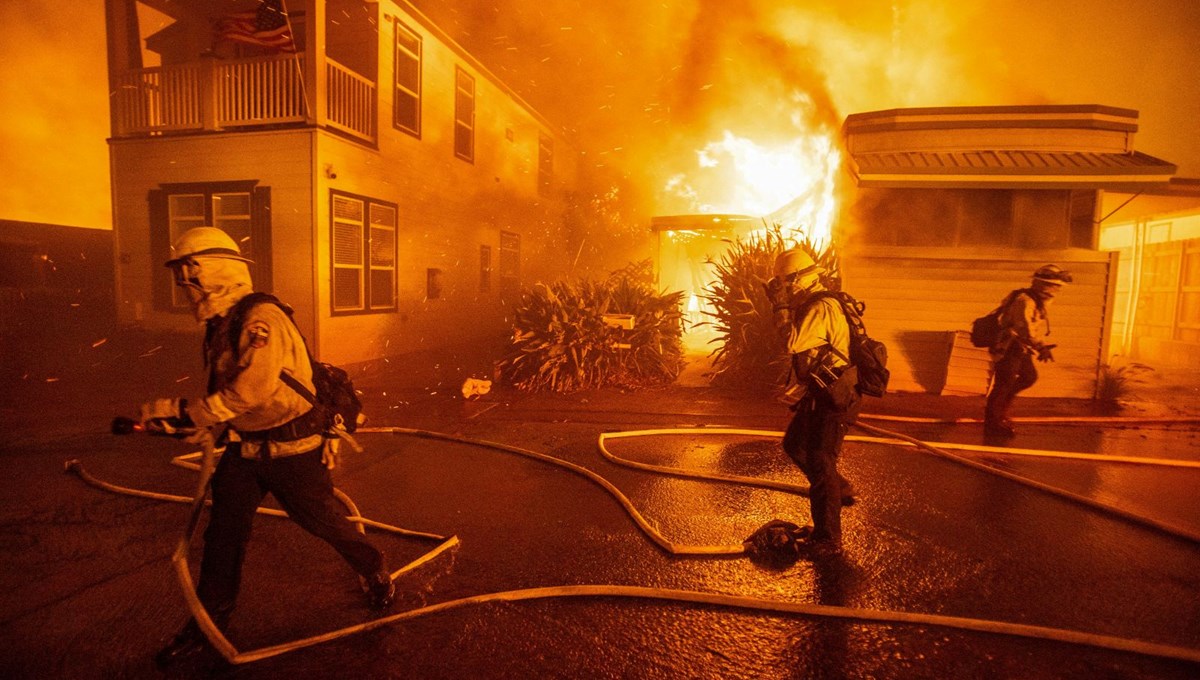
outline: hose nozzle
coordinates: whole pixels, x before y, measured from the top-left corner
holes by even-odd
[[[119,435],[125,435],[137,432],[144,432],[145,428],[141,423],[133,419],[125,417],[115,417],[112,422],[111,427],[112,434]]]

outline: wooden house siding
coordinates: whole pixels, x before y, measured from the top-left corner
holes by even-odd
[[[428,349],[447,344],[459,345],[503,337],[509,320],[498,280],[486,291],[480,291],[480,246],[491,247],[493,272],[498,268],[501,231],[521,235],[520,274],[522,284],[564,277],[571,262],[562,256],[568,237],[564,224],[566,190],[575,186],[578,176],[572,146],[460,52],[443,43],[425,24],[391,3],[383,3],[378,59],[380,123],[376,150],[329,132],[317,135],[316,212],[316,259],[320,284],[315,304],[321,316],[320,341],[323,359],[345,364]],[[397,308],[396,312],[331,316],[329,191],[342,191],[397,204]],[[421,137],[393,127],[394,68],[392,45],[396,17],[422,40]],[[474,158],[470,163],[455,156],[454,145],[456,69],[462,69],[475,78]],[[539,134],[555,140],[551,194],[538,195],[538,146]],[[443,289],[438,299],[427,299],[427,271],[440,270]]]
[[[1043,378],[1024,395],[1090,398],[1093,394],[1098,367],[1106,357],[1107,330],[1106,305],[1112,290],[1115,259],[1107,254],[1078,249],[1044,251],[1001,249],[873,247],[858,248],[843,255],[844,280],[847,291],[867,304],[865,319],[869,332],[888,345],[893,391],[942,393],[947,384],[955,332],[969,331],[972,320],[995,308],[1009,291],[1029,285],[1033,270],[1052,261],[1071,271],[1076,282],[1064,288],[1050,308],[1051,342],[1060,345],[1054,351],[1056,363],[1039,365]],[[950,373],[951,392],[982,393],[986,386],[987,364],[977,353],[954,352],[955,370]],[[960,387],[964,370],[983,383],[974,391]]]
[[[311,336],[317,325],[310,302],[313,285],[310,210],[312,191],[312,130],[273,131],[225,133],[195,137],[156,138],[143,140],[114,140],[111,145],[118,293],[118,320],[124,323],[143,323],[160,329],[189,330],[196,326],[189,314],[151,312],[152,276],[168,276],[160,256],[153,252],[148,196],[163,185],[251,180],[271,189],[272,292],[297,306],[297,322],[305,334]]]
[[[271,290],[296,308],[296,317],[314,352],[324,360],[347,364],[441,346],[504,339],[507,321],[503,287],[494,273],[488,290],[480,290],[480,247],[490,248],[492,272],[500,272],[501,233],[519,235],[521,285],[563,277],[569,272],[567,198],[581,180],[573,145],[502,83],[405,2],[328,3],[309,15],[314,23],[350,8],[357,33],[336,22],[328,35],[329,54],[375,82],[375,129],[371,140],[322,125],[319,114],[304,127],[112,139],[111,146],[120,321],[166,330],[190,331],[196,325],[185,311],[156,311],[153,304],[153,278],[166,275],[159,252],[166,240],[151,237],[154,223],[148,197],[164,185],[249,181],[257,197],[270,200],[269,210],[254,204],[256,222],[270,219]],[[332,191],[396,207],[395,309],[332,313],[331,213]],[[393,127],[395,20],[421,38],[420,134]],[[474,148],[470,162],[455,155],[455,76],[460,69],[474,79]],[[539,140],[543,138],[552,140],[553,164],[548,187],[539,185]],[[430,277],[443,283],[437,300],[426,297]],[[319,81],[312,94],[320,105],[322,85]],[[312,49],[319,50],[326,41],[314,39]]]

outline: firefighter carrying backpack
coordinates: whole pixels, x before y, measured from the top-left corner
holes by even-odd
[[[990,348],[996,345],[1000,338],[1001,328],[1001,318],[1004,312],[1011,304],[1018,294],[1026,291],[1028,289],[1017,289],[1009,293],[1003,300],[999,306],[987,314],[974,320],[971,327],[970,340],[973,346],[983,348]]]
[[[347,372],[340,367],[316,360],[308,349],[305,339],[305,348],[310,362],[315,395],[299,381],[288,373],[281,372],[279,378],[311,404],[327,438],[336,436],[346,440],[357,451],[360,447],[345,433],[353,433],[367,419],[362,413],[362,404]],[[274,296],[267,293],[256,292],[243,297],[230,312],[229,341],[236,354],[246,313],[254,306],[261,303],[276,304],[294,323],[292,308]]]
[[[887,349],[884,343],[869,336],[862,318],[866,305],[844,292],[822,291],[813,295],[804,305],[807,306],[824,297],[833,297],[839,302],[846,318],[850,330],[849,347],[849,357],[842,357],[850,364],[856,367],[858,372],[857,390],[863,395],[882,397],[886,392],[891,373],[887,367]]]

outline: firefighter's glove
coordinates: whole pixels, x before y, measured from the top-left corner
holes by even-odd
[[[773,312],[773,320],[775,327],[782,335],[789,331],[791,323],[791,310],[786,306],[776,306]]]
[[[1037,360],[1040,362],[1053,362],[1054,360],[1052,353],[1052,347],[1048,346],[1043,346],[1037,349]]]
[[[339,460],[339,452],[341,440],[336,438],[325,440],[322,452],[322,462],[328,470],[334,470]]]
[[[147,433],[181,437],[193,434],[195,426],[186,409],[186,400],[175,398],[162,398],[141,404],[139,418]]]
[[[786,298],[787,284],[781,279],[777,277],[773,277],[767,281],[763,285],[766,296],[773,306],[786,306],[788,302]]]

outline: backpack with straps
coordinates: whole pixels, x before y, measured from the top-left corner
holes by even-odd
[[[304,339],[306,352],[310,362],[315,395],[296,378],[285,372],[280,373],[279,378],[316,408],[326,434],[345,437],[340,433],[353,433],[367,419],[362,413],[362,405],[348,373],[342,368],[314,359]],[[230,312],[229,341],[236,355],[246,314],[257,304],[268,303],[278,306],[294,324],[292,308],[271,294],[256,292],[243,297]]]
[[[987,314],[974,320],[971,327],[970,340],[973,346],[983,348],[990,348],[996,345],[1000,338],[1001,328],[1001,318],[1003,314],[1011,304],[1018,294],[1026,291],[1028,289],[1017,289],[1010,292],[1003,300],[999,306]]]
[[[804,305],[809,306],[821,298],[832,297],[838,301],[843,311],[850,331],[849,346],[849,357],[841,357],[858,370],[857,390],[863,395],[882,397],[886,392],[891,373],[887,367],[887,349],[884,343],[869,336],[862,318],[866,305],[844,292],[822,291],[814,294]]]

